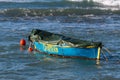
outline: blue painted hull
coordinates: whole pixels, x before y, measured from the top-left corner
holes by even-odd
[[[63,46],[50,44],[39,42],[33,42],[33,43],[35,47],[35,49],[37,49],[39,51],[44,52],[50,54],[63,56],[70,57],[81,57],[93,59],[100,59],[100,49],[102,48],[98,47],[86,48],[80,48],[67,46]]]

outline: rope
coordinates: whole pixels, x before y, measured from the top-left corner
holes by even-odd
[[[108,59],[105,54],[103,50],[101,50],[102,55],[103,53],[103,57],[104,57],[107,62],[108,60]]]
[[[104,47],[102,48],[112,56],[111,52],[109,52],[111,51],[106,48]]]

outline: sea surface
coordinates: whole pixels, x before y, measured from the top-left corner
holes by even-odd
[[[83,0],[0,0],[0,80],[120,80],[120,6],[120,1],[118,0]],[[40,53],[35,51],[31,52],[31,53],[27,51],[29,45],[28,36],[31,33],[29,32],[33,29],[40,29],[48,31],[55,33],[62,34],[71,37],[84,40],[97,41],[99,41],[103,43],[104,47],[108,49],[111,53],[110,55],[106,54],[108,60],[107,61],[104,57],[99,61],[92,60],[88,60],[71,58],[55,57]],[[19,44],[20,40],[24,38],[25,39],[27,43],[25,47],[21,48]],[[110,4],[108,5],[107,3],[111,3],[111,6]]]

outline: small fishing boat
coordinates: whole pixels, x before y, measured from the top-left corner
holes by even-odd
[[[100,59],[100,55],[101,51],[100,53],[102,47],[102,43],[100,42],[87,41],[81,40],[76,39],[68,37],[65,36],[60,34],[56,34],[42,30],[37,29],[33,29],[30,34],[29,37],[29,41],[32,42],[33,46],[34,44],[35,49],[41,52],[46,53],[52,55],[57,55],[67,57],[78,57],[91,59],[95,59],[99,60]]]

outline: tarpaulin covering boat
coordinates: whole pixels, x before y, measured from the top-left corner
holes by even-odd
[[[102,43],[100,42],[87,41],[75,39],[68,37],[67,37],[63,35],[53,33],[42,30],[37,29],[33,29],[30,34],[29,37],[29,39],[33,44],[36,50],[50,54],[55,55],[63,56],[68,57],[80,57],[92,59],[100,59],[100,51],[102,47]]]

